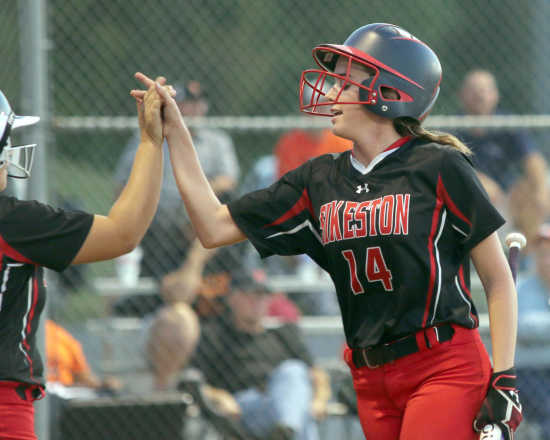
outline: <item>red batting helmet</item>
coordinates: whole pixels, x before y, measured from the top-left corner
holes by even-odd
[[[313,57],[321,69],[309,69],[302,72],[300,88],[300,110],[307,113],[331,117],[330,108],[334,103],[349,104],[364,104],[368,110],[378,115],[390,118],[410,117],[420,121],[426,117],[438,97],[442,72],[438,57],[428,46],[405,30],[392,24],[374,23],[356,29],[342,45],[330,44],[323,44],[313,48]],[[361,83],[354,82],[350,77],[351,62],[362,64],[374,71],[374,75]],[[339,101],[340,94],[347,82],[359,86],[359,101]],[[336,98],[332,101],[325,97],[328,85],[336,79],[343,84]],[[334,73],[336,62],[341,56],[348,60],[346,72],[338,74]],[[395,91],[391,98],[383,95],[384,88]],[[312,90],[311,99],[305,99],[304,90]]]

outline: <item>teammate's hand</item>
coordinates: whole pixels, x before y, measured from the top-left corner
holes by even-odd
[[[134,76],[149,89],[141,93],[139,97],[132,95],[136,98],[138,114],[138,119],[142,141],[149,141],[158,146],[162,145],[163,137],[161,110],[162,102],[156,90],[155,84],[157,83],[164,87],[166,80],[164,77],[157,77],[155,82],[142,73],[138,72]]]
[[[174,98],[175,94],[171,94],[169,90],[168,90],[160,84],[156,83],[156,89],[163,103],[163,121],[164,135],[167,136],[175,129],[182,128],[186,131],[188,131],[179,108]]]
[[[165,138],[173,128],[178,126],[187,128],[184,122],[178,106],[174,99],[177,91],[170,85],[165,85],[165,78],[160,76],[156,82],[156,90],[161,101],[162,111],[163,135]],[[149,91],[134,89],[129,93],[135,98],[138,103],[144,100],[145,96]],[[136,78],[142,82],[149,89],[151,85],[155,85],[155,82],[140,72],[136,73]],[[158,81],[160,77],[162,81]]]
[[[479,433],[485,425],[495,423],[500,427],[506,440],[513,440],[513,433],[521,422],[522,418],[522,409],[516,384],[516,375],[514,368],[492,374],[487,395],[479,412],[474,422],[474,429]]]

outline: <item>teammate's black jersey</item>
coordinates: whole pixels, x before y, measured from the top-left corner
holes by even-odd
[[[317,157],[285,175],[277,182],[268,188],[248,194],[228,205],[235,222],[264,257],[274,254],[287,255],[306,253],[331,275],[337,291],[347,342],[350,347],[366,347],[395,339],[420,329],[444,322],[453,322],[469,328],[478,327],[478,316],[470,295],[469,278],[469,253],[472,248],[502,225],[505,221],[491,204],[469,160],[454,148],[402,138],[375,159],[363,173],[357,170],[363,167],[349,152]]]
[[[57,210],[35,201],[21,201],[11,197],[0,196],[0,380],[9,380],[35,384],[44,384],[43,365],[36,346],[35,336],[39,322],[39,317],[44,305],[46,293],[43,276],[43,266],[58,271],[65,269],[74,258],[81,247],[92,225],[93,216],[82,212]]]

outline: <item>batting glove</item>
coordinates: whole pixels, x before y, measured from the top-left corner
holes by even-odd
[[[492,423],[496,424],[501,428],[505,440],[513,440],[513,434],[516,429],[522,420],[522,409],[516,384],[516,373],[513,367],[507,370],[492,374],[487,395],[474,421],[474,428],[478,433],[482,430],[484,426]]]

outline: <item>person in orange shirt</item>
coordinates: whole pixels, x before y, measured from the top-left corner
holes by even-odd
[[[82,386],[97,389],[115,390],[121,388],[121,384],[115,378],[107,377],[102,380],[95,375],[90,368],[83,351],[80,342],[73,337],[68,331],[48,318],[45,328],[46,336],[47,381],[59,383],[66,386]]]
[[[334,135],[330,129],[311,131],[300,129],[294,129],[281,136],[274,148],[274,152],[277,164],[277,178],[298,167],[311,158],[324,154],[342,152],[352,148],[352,142],[346,139]]]

